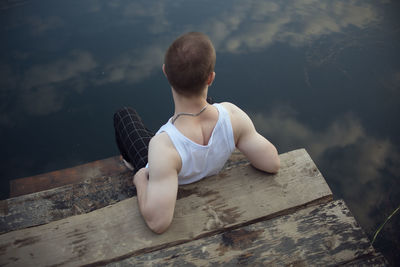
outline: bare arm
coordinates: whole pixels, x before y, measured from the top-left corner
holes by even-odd
[[[230,112],[233,131],[234,131],[236,146],[249,160],[252,165],[258,169],[271,173],[277,173],[280,167],[280,161],[277,150],[274,145],[256,131],[253,123],[246,113],[236,106],[230,103],[224,103],[224,105]]]
[[[139,208],[144,219],[151,230],[156,233],[162,233],[167,230],[172,221],[176,201],[178,186],[178,178],[177,174],[180,167],[180,157],[170,142],[169,137],[165,134],[156,135],[150,142],[149,147],[149,169],[143,168],[137,172],[134,178],[134,183],[137,189]]]

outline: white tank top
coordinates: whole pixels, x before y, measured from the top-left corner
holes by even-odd
[[[181,158],[182,162],[182,166],[178,176],[178,181],[179,185],[187,184],[195,182],[205,177],[216,174],[221,170],[235,148],[234,137],[229,114],[223,106],[219,104],[212,104],[218,109],[219,115],[218,120],[214,128],[209,141],[207,145],[201,145],[194,142],[185,136],[171,123],[171,119],[164,125],[160,128],[156,134],[166,132],[170,138]]]

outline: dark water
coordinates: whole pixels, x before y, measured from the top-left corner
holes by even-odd
[[[125,0],[107,1],[44,1],[15,0],[0,2],[0,86],[1,198],[8,197],[8,180],[50,171],[116,155],[112,125],[112,114],[119,107],[126,105],[135,107],[151,129],[155,130],[171,116],[173,111],[170,89],[161,72],[164,50],[177,36],[188,31],[202,31],[210,36],[217,50],[216,80],[210,90],[210,95],[217,101],[232,101],[250,114],[258,130],[275,144],[281,153],[302,147],[306,148],[316,162],[337,198],[343,198],[370,238],[377,228],[400,203],[400,104],[400,7],[398,3],[387,1],[352,1],[342,0],[324,1],[306,0],[268,1],[254,0],[226,1],[162,0],[132,1]],[[400,214],[396,214],[385,227],[378,237],[375,245],[393,263],[399,263],[400,239]]]

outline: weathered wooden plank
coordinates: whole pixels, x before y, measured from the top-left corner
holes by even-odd
[[[136,191],[131,181],[133,174],[124,167],[123,171],[118,169],[115,174],[97,177],[89,176],[86,180],[56,188],[0,201],[0,233],[2,233],[43,224],[69,217],[70,216],[82,214],[107,206],[136,195]],[[248,162],[243,154],[236,150],[225,165],[224,169],[240,166]],[[103,169],[102,174],[108,173],[106,166],[103,166],[98,162],[92,165],[97,167],[94,172],[98,172],[99,169]],[[78,166],[76,171],[66,170],[61,170],[60,173],[75,173],[82,169],[82,166]],[[56,179],[64,178],[64,175],[59,174]],[[55,177],[50,172],[50,177]],[[113,166],[110,170],[116,170]],[[112,164],[106,160],[108,165]],[[85,173],[90,173],[87,169]],[[43,177],[47,177],[44,173]]]
[[[60,187],[71,184],[82,182],[86,180],[108,176],[110,177],[117,176],[126,172],[126,168],[122,162],[120,156],[115,156],[109,158],[103,159],[72,167],[47,173],[16,179],[10,181],[10,198],[15,197]],[[231,158],[229,159],[224,168],[235,166],[246,161],[244,155],[237,150],[235,150],[232,154]]]
[[[330,201],[333,196],[323,177],[304,149],[281,154],[281,171],[274,176],[256,170],[248,165],[230,169],[223,173],[180,188],[173,221],[169,230],[162,235],[157,235],[148,230],[139,213],[136,197],[131,198],[87,214],[79,215],[39,226],[6,233],[0,236],[0,255],[3,264],[34,265],[81,265],[107,261],[143,253],[206,236],[210,236],[227,228],[236,227],[290,212],[308,205]]]
[[[86,213],[118,202],[136,195],[136,190],[132,183],[132,174],[126,171],[123,173],[119,173],[118,176],[92,178],[79,183],[17,197],[0,201],[0,233],[2,233],[43,224],[72,216]]]
[[[96,178],[106,176],[117,176],[121,173],[126,172],[126,168],[122,163],[119,156],[115,156],[109,158],[95,161],[73,167],[37,175],[33,176],[16,179],[10,181],[10,197],[14,197],[51,189],[74,183],[82,182],[90,178]]]
[[[372,253],[374,254],[366,255],[362,255],[355,259],[351,261],[341,264],[340,264],[336,266],[356,267],[377,267],[390,266],[389,264],[382,254],[378,253]]]
[[[106,266],[112,267],[129,266],[234,266],[240,265],[251,266],[331,266],[350,261],[357,257],[365,256],[374,251],[368,239],[353,217],[343,201],[339,200],[330,203],[304,209],[288,215],[261,222],[244,227],[157,251],[128,258],[121,261],[110,263]]]
[[[227,162],[225,164],[222,170],[222,171],[230,169],[236,167],[245,165],[249,163],[249,162],[245,156],[237,149],[236,149],[231,155]]]

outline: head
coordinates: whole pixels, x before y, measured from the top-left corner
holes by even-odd
[[[196,32],[190,32],[181,36],[173,42],[166,52],[164,62],[164,71],[170,84],[177,93],[188,97],[200,95],[208,85],[211,76],[211,83],[214,76],[214,69],[216,58],[215,50],[209,38],[204,34]]]

